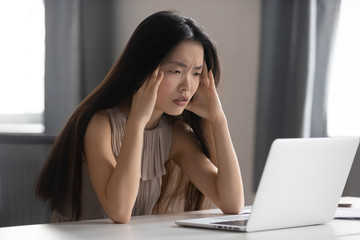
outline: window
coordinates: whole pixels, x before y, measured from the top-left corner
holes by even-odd
[[[42,0],[12,0],[10,1],[0,1],[0,27],[1,31],[0,46],[0,128],[0,132],[35,132],[39,133],[44,131],[43,119],[44,107],[44,73],[45,51],[45,21],[44,4]]]
[[[342,0],[340,8],[339,19],[333,52],[329,75],[329,79],[328,112],[328,136],[351,136],[360,135],[360,64],[359,60],[360,56],[360,32],[359,28],[360,24],[360,1],[356,0]]]

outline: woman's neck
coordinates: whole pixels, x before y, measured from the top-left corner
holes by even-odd
[[[145,128],[147,130],[153,129],[157,127],[160,121],[160,119],[163,114],[164,113],[160,111],[155,108],[153,111],[152,115],[150,119],[146,125]]]

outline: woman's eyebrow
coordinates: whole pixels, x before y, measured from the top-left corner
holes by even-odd
[[[187,68],[187,65],[185,63],[177,61],[167,61],[166,64],[172,64],[183,68]]]
[[[184,63],[179,61],[168,61],[164,63],[167,64],[173,64],[180,67],[185,68],[189,67]],[[200,70],[203,68],[203,65],[199,65],[201,66],[197,66],[193,69]]]
[[[194,68],[197,70],[202,70],[203,69],[203,65],[201,65]]]

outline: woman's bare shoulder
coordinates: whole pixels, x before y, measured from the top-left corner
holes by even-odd
[[[172,124],[173,140],[177,140],[179,139],[183,140],[188,138],[189,139],[193,139],[194,136],[191,128],[188,124],[181,120],[177,120]]]
[[[108,116],[105,110],[103,110],[96,112],[91,118],[86,131],[86,137],[91,137],[89,138],[96,137],[100,137],[101,135],[111,133],[107,130],[110,130],[110,124]]]
[[[109,118],[105,110],[101,110],[101,111],[96,112],[92,117],[89,124],[93,123],[93,124],[97,125],[95,124],[102,124],[109,123]]]
[[[112,165],[115,164],[115,160],[113,156],[111,145],[111,128],[110,124],[109,119],[105,111],[101,111],[94,114],[89,123],[85,135],[84,143],[85,151],[85,158],[90,170],[91,166],[97,166],[93,169],[98,169],[98,165],[93,162],[98,163],[100,158],[112,163]]]
[[[105,110],[101,110],[97,112],[93,115],[92,119],[101,120],[108,120],[108,116]]]
[[[191,128],[188,124],[181,120],[177,120],[173,123],[172,128],[172,133],[173,131],[172,140],[172,144],[171,153],[173,160],[177,160],[175,159],[182,155],[187,152],[192,152],[196,150],[199,150],[199,144],[195,137]]]

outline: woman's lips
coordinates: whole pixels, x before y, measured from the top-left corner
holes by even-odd
[[[188,98],[186,97],[180,97],[182,98],[174,99],[173,101],[176,105],[181,106],[185,106],[188,102]]]

